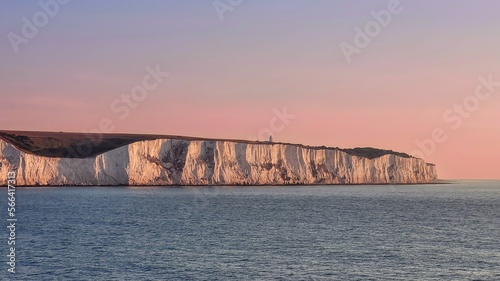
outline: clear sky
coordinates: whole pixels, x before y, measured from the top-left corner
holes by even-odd
[[[266,138],[271,131],[275,141],[343,147],[377,147],[415,154],[437,164],[440,178],[500,179],[500,26],[499,21],[500,1],[364,1],[232,0],[208,1],[70,1],[64,5],[52,0],[32,1],[14,1],[0,0],[0,128],[18,130],[79,131],[103,130],[110,132],[153,133],[243,139]],[[148,78],[157,67],[161,73],[158,80]],[[295,118],[279,119],[284,110]],[[133,91],[135,99],[124,101],[122,95],[130,97]],[[345,56],[345,46],[355,53]]]

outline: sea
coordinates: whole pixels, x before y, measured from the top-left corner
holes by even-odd
[[[484,280],[500,280],[500,181],[452,181],[446,184],[412,185],[378,185],[204,187],[50,187],[18,188],[16,192],[15,273],[9,272],[10,230],[5,226],[0,234],[0,250],[3,262],[0,267],[0,280]],[[8,227],[8,196],[6,187],[0,190],[0,217]]]

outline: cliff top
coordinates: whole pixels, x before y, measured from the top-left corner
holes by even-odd
[[[128,134],[118,133],[108,133],[104,134],[94,133],[54,132],[30,131],[14,131],[0,130],[0,139],[10,143],[19,149],[27,153],[48,157],[75,158],[79,158],[92,157],[122,146],[141,141],[160,139],[174,139],[194,141],[222,141],[266,145],[273,145],[277,144],[292,145],[312,149],[333,149],[342,151],[350,155],[372,159],[380,157],[389,154],[395,155],[406,158],[412,158],[412,156],[404,153],[368,147],[360,148],[344,149],[336,147],[316,146],[310,146],[299,144],[276,142],[240,140],[234,139],[218,139],[195,137],[171,135]]]

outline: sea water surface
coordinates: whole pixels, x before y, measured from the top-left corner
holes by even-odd
[[[267,187],[205,187],[201,188],[143,187],[89,187],[25,188],[17,190],[16,274],[7,273],[8,266],[4,261],[0,274],[0,280],[500,280],[500,181],[461,181],[450,184],[426,185],[411,185]],[[7,225],[7,189],[0,189],[1,216]],[[6,262],[8,251],[6,227],[1,232],[0,250]]]

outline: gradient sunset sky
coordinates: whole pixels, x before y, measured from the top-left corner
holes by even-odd
[[[362,29],[375,18],[371,13],[388,9],[389,1],[282,1],[244,0],[219,16],[213,1],[72,1],[58,5],[58,9],[36,33],[15,48],[11,42],[14,35],[23,36],[25,21],[43,20],[39,1],[1,1],[0,12],[0,50],[0,129],[79,132],[97,130],[101,119],[111,119],[114,132],[168,134],[221,138],[255,139],[263,129],[268,128],[276,110],[296,115],[282,130],[273,132],[274,141],[343,147],[377,147],[415,154],[421,151],[425,160],[436,164],[440,178],[500,179],[500,1],[400,1],[398,13],[362,48],[347,61],[340,46],[343,42],[355,46],[356,27]],[[111,109],[113,102],[142,83],[148,66],[170,74],[123,119]],[[417,144],[432,138],[435,130],[440,130],[439,143],[432,141],[435,148],[426,152]],[[494,81],[490,90],[482,86],[483,100],[474,96],[481,83],[479,77]],[[456,106],[466,103],[465,112],[457,113]],[[239,1],[219,0],[226,6]]]

